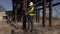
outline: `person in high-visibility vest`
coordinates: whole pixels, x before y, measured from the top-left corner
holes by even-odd
[[[33,20],[35,13],[34,15],[34,11],[35,7],[33,6],[33,2],[30,2],[29,6],[31,7],[28,7],[28,31],[31,32],[33,31]]]

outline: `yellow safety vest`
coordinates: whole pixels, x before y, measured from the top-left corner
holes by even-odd
[[[33,14],[34,10],[34,7],[30,8],[32,9],[28,8],[28,15],[30,16],[34,16],[34,12]],[[30,10],[29,11],[29,9],[30,9]]]

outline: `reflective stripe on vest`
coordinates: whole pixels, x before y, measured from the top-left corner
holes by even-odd
[[[33,11],[34,13],[34,7],[32,7],[29,11],[29,7],[28,10],[29,17],[30,16],[34,16]]]

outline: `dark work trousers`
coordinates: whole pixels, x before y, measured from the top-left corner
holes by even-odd
[[[26,17],[27,16],[23,15],[23,30],[26,30]]]
[[[28,31],[33,31],[33,18],[35,17],[28,17]]]

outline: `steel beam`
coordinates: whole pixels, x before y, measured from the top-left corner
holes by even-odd
[[[39,21],[37,21],[39,25],[40,19],[40,10],[38,10],[37,16],[37,20]]]
[[[14,12],[15,10],[15,23],[17,23],[17,9],[15,8]]]
[[[49,27],[52,26],[52,1],[50,0],[49,3]]]
[[[13,13],[13,17],[12,15],[13,18],[13,22],[14,20],[14,4],[13,0],[12,1],[13,11],[12,9]]]
[[[42,23],[43,27],[47,26],[45,25],[46,21],[46,0],[43,0],[43,22]]]
[[[59,3],[52,4],[52,8],[54,6],[60,5],[60,1]],[[42,10],[44,8],[38,8],[35,10]],[[48,8],[49,8],[49,6],[45,7]]]
[[[18,22],[17,21],[17,6],[14,5],[18,3],[13,1],[13,15],[14,23]]]
[[[39,25],[40,19],[40,10],[36,10],[36,23],[37,21]],[[41,2],[41,1],[40,0],[40,2]]]

